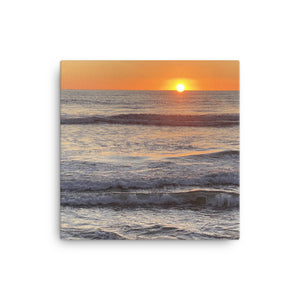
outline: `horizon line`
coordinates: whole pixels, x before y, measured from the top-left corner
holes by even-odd
[[[86,90],[103,91],[178,91],[175,89],[149,89],[151,90],[147,89],[91,89],[73,88],[68,88],[70,89],[63,88],[65,89],[60,88],[60,90]],[[198,90],[192,89],[190,90],[186,89],[182,92],[191,91],[240,91],[240,89],[221,90]]]

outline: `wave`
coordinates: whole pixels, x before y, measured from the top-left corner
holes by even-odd
[[[61,179],[61,191],[71,191],[84,192],[93,191],[118,190],[124,191],[128,190],[141,189],[156,189],[172,187],[183,187],[196,186],[200,187],[211,186],[227,186],[225,185],[238,186],[239,184],[239,172],[218,172],[214,173],[211,173],[208,175],[197,177],[168,177],[153,179],[115,179],[98,181],[84,180],[72,179],[74,180],[69,180]]]
[[[224,151],[220,151],[211,153],[203,154],[201,155],[203,156],[215,158],[219,158],[227,156],[233,157],[231,156],[239,156],[240,152],[239,150],[226,150]]]
[[[240,153],[240,151],[238,150],[224,150],[226,151],[222,151],[207,153],[190,154],[184,155],[175,156],[165,157],[170,160],[183,159],[190,159],[209,158],[224,158],[228,157],[229,158],[238,157]]]
[[[73,229],[68,228],[67,232],[63,227],[61,230],[61,238],[69,240],[78,239],[99,240],[97,239],[106,240],[123,240],[127,239],[123,236],[119,234],[113,232],[97,229],[99,230],[83,230],[85,231]]]
[[[217,114],[195,115],[175,115],[153,114],[118,114],[120,115],[104,116],[98,115],[85,117],[71,118],[61,118],[61,124],[79,124],[83,125],[88,124],[96,124],[100,123],[109,124],[136,125],[166,126],[179,126],[202,127],[223,127],[234,126],[239,125],[239,114]]]
[[[138,192],[127,192],[93,193],[81,193],[80,195],[77,193],[61,193],[61,205],[64,206],[86,207],[97,206],[110,206],[122,208],[131,207],[153,207],[157,206],[164,207],[197,208],[205,207],[230,208],[239,206],[239,193],[231,191],[201,190],[192,190],[194,191],[178,192],[154,192],[150,193]]]

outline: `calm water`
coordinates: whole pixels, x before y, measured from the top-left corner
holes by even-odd
[[[188,91],[181,93],[174,91],[100,91],[62,90],[61,95],[61,237],[67,239],[182,239],[239,238],[239,93],[235,91],[220,92]]]

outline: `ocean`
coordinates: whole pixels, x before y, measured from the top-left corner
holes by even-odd
[[[61,90],[61,125],[60,204],[61,222],[60,230],[61,238],[73,240],[84,239],[165,239],[200,240],[198,239],[239,239],[239,91],[185,91],[181,93],[173,91],[85,90]]]

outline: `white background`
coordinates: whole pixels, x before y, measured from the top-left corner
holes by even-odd
[[[7,299],[299,299],[299,208],[299,128],[299,19],[297,1],[107,1],[5,1],[1,6],[1,61],[0,65],[1,133],[0,163],[1,189],[1,232],[0,299]],[[240,241],[138,242],[106,241],[71,242],[59,241],[59,61],[67,59],[239,59],[241,64],[241,237]]]

